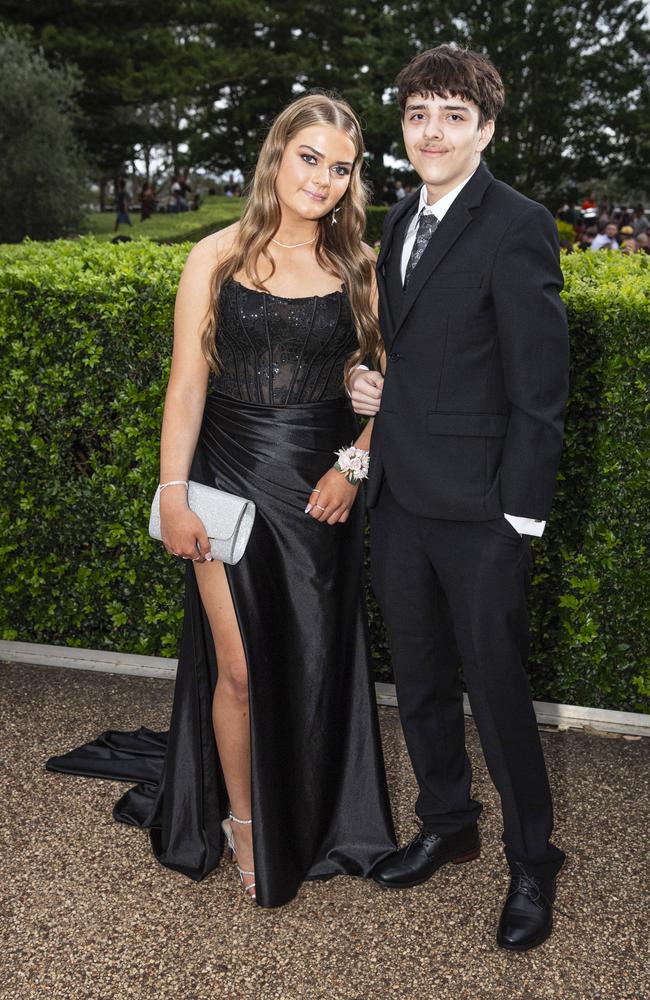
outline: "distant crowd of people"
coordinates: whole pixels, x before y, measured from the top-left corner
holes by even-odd
[[[145,221],[158,212],[176,213],[199,209],[203,199],[198,191],[193,193],[186,174],[175,174],[171,179],[168,197],[159,196],[151,182],[147,179],[142,185],[139,192],[132,201],[127,188],[126,180],[122,178],[116,183],[115,196],[116,218],[113,231],[117,231],[120,225],[132,226],[131,211],[139,211],[141,223]]]
[[[603,249],[618,251],[626,254],[643,253],[650,253],[650,219],[643,205],[639,204],[633,207],[625,207],[617,206],[608,199],[597,201],[592,193],[578,209],[565,205],[557,213],[558,220],[573,226],[575,236],[574,240],[565,238],[561,241],[563,248],[569,252],[577,250],[594,252]]]

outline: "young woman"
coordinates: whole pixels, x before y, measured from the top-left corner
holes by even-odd
[[[195,879],[204,878],[220,861],[224,832],[236,859],[244,892],[265,907],[291,900],[303,880],[346,874],[365,876],[394,847],[368,653],[362,582],[363,507],[358,486],[334,466],[337,451],[353,444],[368,449],[371,424],[360,434],[344,388],[344,372],[369,353],[378,362],[381,351],[375,310],[374,253],[362,244],[366,197],[361,174],[364,149],[359,125],[348,104],[319,94],[295,100],[274,122],[261,150],[247,206],[239,223],[200,242],[190,253],[178,290],[172,366],[165,404],[161,445],[161,523],[166,550],[187,560],[185,617],[170,730],[160,782],[134,788],[116,805],[116,818],[149,828],[158,861]],[[188,507],[185,481],[191,479],[255,501],[257,513],[246,554],[234,567],[212,560],[204,525]]]

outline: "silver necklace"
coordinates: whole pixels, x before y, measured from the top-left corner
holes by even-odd
[[[315,235],[311,240],[292,245],[283,243],[279,241],[272,237],[270,241],[284,248],[294,249],[300,247],[311,244],[315,241],[317,237]]]

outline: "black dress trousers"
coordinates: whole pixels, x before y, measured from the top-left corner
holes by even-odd
[[[454,832],[475,824],[483,806],[471,798],[471,769],[465,746],[460,663],[488,769],[502,800],[506,857],[512,869],[520,861],[534,875],[546,876],[558,873],[565,855],[550,842],[553,820],[551,796],[525,667],[529,646],[527,599],[531,565],[530,539],[520,536],[504,517],[482,521],[456,521],[422,517],[399,506],[384,479],[377,504],[371,511],[372,539],[372,583],[389,632],[401,722],[419,788],[416,811],[426,827],[442,834]]]

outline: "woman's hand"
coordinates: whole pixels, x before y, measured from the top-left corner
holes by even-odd
[[[331,525],[345,522],[354,503],[359,487],[350,483],[341,472],[333,468],[321,477],[310,495],[306,510],[308,514],[316,520],[326,522]]]
[[[209,539],[201,519],[187,506],[185,490],[178,488],[177,492],[183,495],[166,497],[164,493],[170,493],[169,489],[164,491],[160,499],[160,512],[162,541],[169,554],[191,559],[196,562],[212,561]]]

